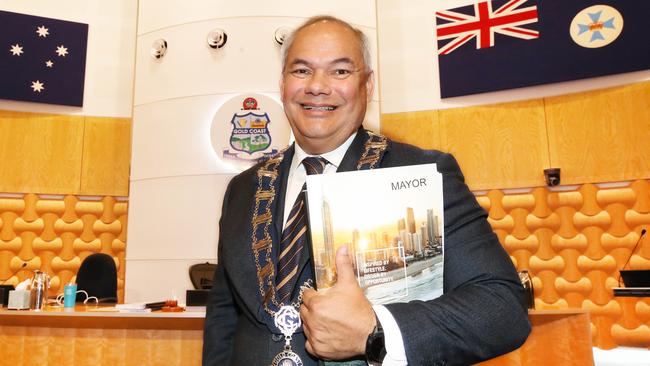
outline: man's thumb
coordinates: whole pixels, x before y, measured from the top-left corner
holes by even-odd
[[[350,257],[348,253],[348,249],[347,245],[342,245],[344,246],[339,247],[336,254],[337,283],[342,282],[340,283],[352,281],[357,282],[353,267]]]

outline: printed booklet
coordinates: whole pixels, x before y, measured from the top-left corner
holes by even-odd
[[[444,222],[442,176],[437,170],[435,163],[391,168],[387,168],[307,176],[308,217],[311,229],[313,268],[316,289],[322,290],[333,286],[336,281],[335,255],[339,246],[346,245],[360,285],[371,302],[375,304],[433,299],[441,295],[443,284]]]

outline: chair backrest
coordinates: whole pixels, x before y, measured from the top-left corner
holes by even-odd
[[[189,267],[189,273],[190,279],[195,289],[208,289],[212,288],[214,274],[216,270],[216,264],[205,262],[206,263],[195,264]]]
[[[98,298],[100,302],[117,302],[117,270],[113,257],[107,254],[101,253],[94,253],[85,258],[81,264],[76,278],[77,286],[77,290],[83,290],[87,292],[89,296],[94,296]],[[78,302],[87,299],[83,293],[78,293],[76,299]]]

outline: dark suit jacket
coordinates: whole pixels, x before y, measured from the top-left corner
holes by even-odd
[[[390,141],[387,149],[380,163],[380,167],[390,167],[414,164],[435,163],[443,176],[445,234],[444,239],[444,295],[431,301],[389,304],[387,308],[395,318],[402,334],[409,365],[464,365],[487,359],[514,349],[523,343],[530,330],[523,298],[523,290],[511,261],[496,237],[486,219],[487,215],[464,183],[464,178],[454,158],[442,152],[422,150],[413,146]],[[251,246],[251,219],[254,203],[253,197],[257,186],[257,165],[232,179],[225,194],[220,225],[218,256],[218,266],[207,308],[204,336],[203,365],[269,365],[273,357],[283,349],[284,342],[283,336],[271,334],[267,325],[271,320],[262,307]],[[279,188],[275,203],[274,213],[275,223],[272,235],[275,249],[280,234],[284,207],[284,195],[288,173],[294,150],[290,147],[280,167]],[[366,130],[360,129],[337,171],[354,170],[368,136]],[[295,335],[291,343],[293,350],[300,355],[305,365],[315,365],[319,363],[304,351],[304,335],[300,333]],[[310,274],[307,256],[303,256],[300,283]]]

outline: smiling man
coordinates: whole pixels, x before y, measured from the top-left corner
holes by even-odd
[[[203,365],[317,365],[329,360],[350,364],[393,365],[467,365],[510,351],[523,343],[530,329],[523,300],[523,290],[510,260],[486,221],[487,216],[467,187],[455,159],[451,155],[436,151],[427,151],[393,141],[364,129],[362,125],[374,85],[367,40],[362,32],[337,18],[323,16],[309,19],[286,39],[282,51],[282,79],[280,85],[282,100],[296,143],[276,155],[233,178],[225,194],[220,224],[219,259],[206,314],[203,357]],[[372,306],[357,283],[345,246],[336,255],[338,282],[324,293],[311,289],[312,279],[302,190],[306,175],[417,164],[435,163],[443,175],[445,230],[444,294],[435,300]]]
[[[361,49],[366,49],[365,40],[358,31],[346,28],[336,21],[322,21],[304,27],[297,35],[287,40],[288,44],[283,48],[284,56],[282,79],[280,86],[285,112],[291,124],[296,141],[309,155],[316,155],[329,152],[338,147],[357,131],[364,119],[367,105],[371,100],[374,84],[373,73]]]

